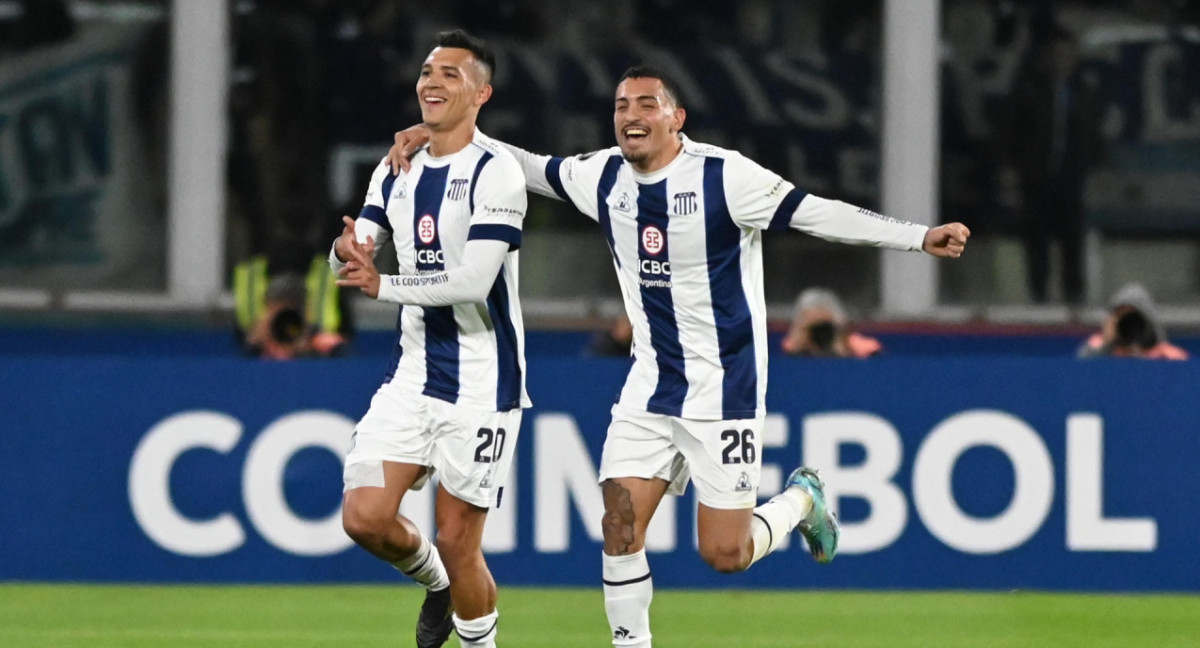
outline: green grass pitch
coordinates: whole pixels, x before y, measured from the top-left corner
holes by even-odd
[[[656,592],[652,609],[656,648],[876,647],[1101,648],[1200,646],[1200,595],[1112,595],[1027,593],[783,591],[665,591]],[[412,629],[422,592],[411,586],[132,586],[0,584],[0,645],[7,648],[206,647],[412,647]],[[609,647],[601,589],[501,588],[499,645],[509,648]]]

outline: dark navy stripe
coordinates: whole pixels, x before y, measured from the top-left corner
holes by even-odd
[[[473,643],[478,642],[484,639],[496,629],[499,620],[497,619],[487,631],[477,636],[472,637],[463,635],[459,631],[459,638],[461,643]]]
[[[558,157],[552,157],[545,167],[545,175],[548,182],[557,195],[564,200],[568,202],[572,202],[566,192],[560,176],[560,168],[564,158]]]
[[[664,268],[655,273],[656,265],[667,263],[670,258],[667,232],[669,220],[667,215],[666,180],[650,185],[638,185],[637,210],[638,257],[641,300],[651,331],[651,344],[655,352],[658,371],[657,386],[647,405],[649,412],[681,417],[683,404],[688,390],[683,354],[671,291],[668,285],[672,277]],[[659,252],[651,254],[642,242],[646,240],[645,230],[650,227],[657,228],[661,234]]]
[[[725,420],[754,418],[757,406],[757,370],[751,310],[743,287],[740,254],[741,230],[732,219],[729,212],[723,185],[723,158],[705,159],[703,182],[706,222],[706,243],[710,294],[718,341],[720,361],[723,368],[723,389],[722,415]]]
[[[597,217],[617,267],[622,267],[621,261],[616,249],[612,229],[607,200],[615,184],[623,159],[620,155],[614,155],[609,158],[601,175],[597,191]]]
[[[460,386],[459,377],[459,352],[458,327],[452,306],[422,308],[425,327],[426,381],[423,394],[453,403],[457,401]],[[413,233],[414,253],[418,254],[416,266],[418,271],[440,271],[445,269],[445,262],[428,259],[442,252],[441,243],[437,225],[443,198],[445,196],[449,166],[438,168],[424,168],[414,191]],[[426,216],[432,217],[434,225],[434,236],[430,242],[422,242],[420,235],[421,220]],[[423,262],[420,255],[423,251],[427,257]]]
[[[511,305],[505,279],[504,267],[502,266],[487,300],[488,312],[493,324],[496,338],[498,371],[497,380],[497,411],[508,411],[521,406],[521,393],[522,375],[518,347],[518,338],[512,319]]]
[[[475,210],[475,191],[478,179],[486,163],[494,157],[491,152],[485,152],[480,158],[472,175],[469,202],[470,211],[473,214]]]
[[[396,338],[392,352],[392,356],[385,374],[384,383],[389,383],[394,377],[401,359],[402,353],[402,319],[404,306],[400,305],[398,311],[396,323]]]
[[[648,571],[645,575],[636,578],[623,581],[610,581],[606,579],[602,579],[604,585],[612,587],[622,586],[639,583],[650,579],[652,574]]]
[[[411,569],[407,570],[401,570],[404,574],[411,577],[417,573],[427,565],[433,556],[433,552],[431,551],[427,553],[427,554],[424,560],[417,566]]]
[[[514,226],[499,224],[475,224],[470,227],[468,234],[468,240],[475,240],[479,239],[494,240],[505,242],[510,244],[510,250],[514,250],[520,248],[522,237],[522,231]]]
[[[387,217],[384,209],[375,205],[365,205],[360,212],[359,217],[370,221],[380,226],[389,232],[393,231],[392,227]]]
[[[794,187],[783,199],[773,216],[768,228],[770,230],[782,230],[789,229],[791,220],[800,203],[808,193]]]

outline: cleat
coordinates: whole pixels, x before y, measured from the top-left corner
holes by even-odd
[[[829,511],[823,490],[823,485],[816,470],[802,467],[795,470],[789,477],[786,483],[786,488],[797,488],[804,491],[811,497],[812,506],[808,514],[802,519],[797,528],[806,541],[811,554],[816,561],[823,564],[832,561],[836,554],[840,531],[836,515]]]
[[[425,598],[421,608],[416,630],[416,642],[417,648],[440,648],[448,639],[453,630],[452,607],[450,587],[439,590],[427,590]]]

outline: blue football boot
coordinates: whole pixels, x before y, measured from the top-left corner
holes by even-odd
[[[789,477],[786,483],[786,488],[797,488],[804,491],[811,497],[812,505],[807,515],[802,519],[797,528],[807,542],[811,554],[818,563],[828,563],[835,557],[840,533],[840,527],[835,514],[829,510],[823,489],[823,483],[814,469],[802,467],[795,470]]]

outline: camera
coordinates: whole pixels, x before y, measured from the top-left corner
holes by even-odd
[[[1115,325],[1115,338],[1113,344],[1114,348],[1144,351],[1152,348],[1158,344],[1158,335],[1153,324],[1142,311],[1135,308],[1129,308],[1118,316]]]
[[[838,327],[833,321],[827,320],[812,323],[807,328],[807,334],[814,355],[833,355],[835,352],[835,345],[838,334]]]

